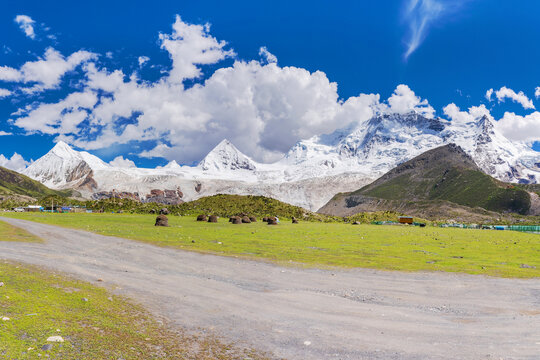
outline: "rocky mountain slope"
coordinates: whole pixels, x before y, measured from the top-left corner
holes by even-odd
[[[61,141],[48,153],[28,167],[23,173],[55,189],[75,188],[88,198],[97,193],[123,193],[127,196],[144,200],[150,195],[152,190],[175,191],[182,194],[181,200],[187,201],[216,194],[264,195],[315,211],[329,201],[336,193],[353,191],[371,182],[396,166],[426,151],[451,143],[459,145],[482,171],[500,180],[508,182],[540,183],[540,153],[534,151],[524,144],[512,142],[502,136],[491,119],[482,117],[466,123],[453,122],[437,118],[430,119],[413,112],[406,114],[380,114],[365,122],[353,124],[328,135],[317,136],[299,142],[278,162],[270,164],[258,163],[244,154],[227,140],[222,141],[196,167],[182,166],[173,161],[163,168],[151,169],[113,167],[87,152],[77,152]]]
[[[523,215],[530,214],[532,201],[531,194],[519,186],[499,181],[484,173],[468,154],[460,146],[450,144],[426,152],[396,167],[372,183],[354,192],[336,195],[330,202],[320,209],[321,213],[343,216],[365,211],[380,210],[406,210],[411,213],[424,213],[431,203],[433,208],[439,207],[443,204],[451,203],[471,208],[481,208],[485,210],[496,212],[509,212],[518,213]],[[449,206],[450,212],[453,206]]]

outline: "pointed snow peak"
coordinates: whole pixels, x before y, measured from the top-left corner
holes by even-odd
[[[168,163],[168,164],[163,167],[165,169],[176,169],[180,168],[180,165],[175,161],[177,160],[173,160]]]
[[[68,158],[73,157],[78,155],[78,152],[74,150],[66,143],[62,141],[59,141],[51,150],[50,152],[59,156],[60,157],[64,158]]]
[[[199,163],[198,167],[206,171],[240,170],[238,169],[251,170],[255,170],[256,168],[255,164],[249,157],[245,155],[239,150],[228,140],[224,139]]]

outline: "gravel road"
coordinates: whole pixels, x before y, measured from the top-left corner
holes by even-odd
[[[205,328],[228,340],[273,353],[278,358],[303,359],[540,359],[540,279],[528,280],[504,279],[441,273],[407,273],[366,270],[324,270],[288,268],[265,263],[168,249],[128,240],[8,218],[0,218],[13,225],[21,227],[45,240],[45,244],[0,242],[0,258],[34,264],[65,272],[94,283],[99,277],[105,281],[96,284],[120,287],[116,291],[139,301],[156,314],[167,319],[173,324],[188,329]]]

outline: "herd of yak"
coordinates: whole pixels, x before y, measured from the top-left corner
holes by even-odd
[[[255,222],[257,221],[256,217],[245,214],[242,214],[237,216],[233,216],[229,218],[229,222],[233,224],[243,224]],[[162,226],[169,227],[167,215],[169,214],[168,209],[164,208],[160,210],[160,213],[156,219],[155,226]],[[200,214],[202,215],[198,215],[196,220],[202,222],[217,223],[219,217],[215,215],[208,216],[204,214]],[[263,217],[262,221],[267,223],[269,225],[278,225],[280,220],[276,217]],[[294,217],[292,217],[292,224],[298,224],[298,220]]]

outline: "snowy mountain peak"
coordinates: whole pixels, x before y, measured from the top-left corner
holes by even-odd
[[[70,158],[79,157],[79,153],[76,151],[66,143],[62,141],[59,141],[50,151],[49,153],[54,154],[60,157],[61,158],[66,158],[66,159]]]
[[[213,150],[211,150],[208,154],[198,165],[199,168],[205,171],[215,171],[240,170],[256,170],[256,163],[235,147],[231,142],[224,138]]]
[[[182,167],[174,160],[173,160],[168,163],[168,164],[163,167],[165,169],[179,169]]]

